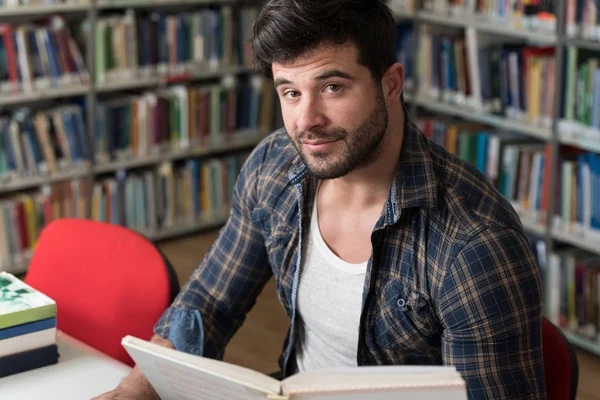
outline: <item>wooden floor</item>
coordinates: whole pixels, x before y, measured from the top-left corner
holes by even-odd
[[[273,281],[271,281],[260,296],[254,308],[249,314],[245,323],[232,340],[226,351],[225,356],[226,361],[257,370],[264,373],[270,373],[278,370],[277,362],[289,324],[285,315],[276,297]],[[160,247],[175,267],[181,284],[183,285],[193,270],[202,259],[216,237],[217,231],[209,231],[201,234],[167,242],[161,243]],[[583,400],[600,399],[600,357],[583,351],[578,351],[578,355],[580,379],[577,400]]]

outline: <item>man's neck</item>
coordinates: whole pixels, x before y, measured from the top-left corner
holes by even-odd
[[[343,207],[362,208],[385,202],[388,196],[391,185],[395,175],[404,137],[405,114],[400,105],[398,110],[389,110],[389,121],[387,130],[380,144],[380,150],[379,157],[372,164],[354,171],[338,179],[322,181],[320,190],[327,193],[327,197]]]

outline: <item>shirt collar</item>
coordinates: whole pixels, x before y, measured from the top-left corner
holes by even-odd
[[[433,162],[427,140],[409,116],[408,111],[404,106],[405,116],[405,128],[402,148],[396,174],[390,190],[388,200],[383,211],[383,224],[388,225],[396,223],[400,217],[401,210],[411,208],[435,208],[437,204],[437,182]],[[292,185],[304,184],[307,177],[311,178],[308,169],[298,155],[289,169],[289,178]]]

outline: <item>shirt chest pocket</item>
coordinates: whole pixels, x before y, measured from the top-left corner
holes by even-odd
[[[380,347],[392,351],[407,351],[435,345],[439,346],[439,337],[441,330],[434,313],[434,308],[428,295],[416,289],[410,280],[398,278],[391,278],[382,285],[379,291],[377,300],[379,304],[374,315],[376,331],[375,337]]]

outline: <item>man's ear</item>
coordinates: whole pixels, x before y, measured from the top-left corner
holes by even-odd
[[[403,90],[404,78],[404,66],[400,63],[395,63],[387,69],[382,78],[382,85],[384,98],[387,106],[389,107],[398,103]]]

